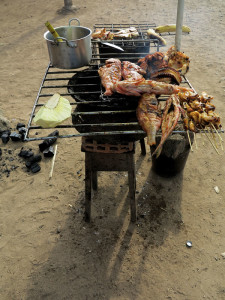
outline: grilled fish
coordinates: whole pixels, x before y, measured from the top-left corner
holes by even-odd
[[[180,116],[181,109],[178,96],[174,94],[172,94],[166,102],[162,118],[162,124],[161,126],[162,134],[160,142],[156,149],[153,153],[152,155],[156,155],[158,157],[162,151],[162,147],[164,143],[168,137],[172,132],[176,126]]]
[[[104,95],[107,96],[111,96],[115,90],[115,84],[122,79],[122,75],[121,62],[119,59],[109,58],[111,59],[106,60],[105,65],[99,68],[98,72],[101,79],[101,82],[105,89],[105,91]]]
[[[160,106],[156,97],[155,94],[148,94],[146,93],[141,96],[139,100],[138,105],[136,112],[138,121],[142,128],[147,134],[147,144],[151,146],[156,144],[156,139],[155,141],[157,131],[158,131],[161,125],[161,111]]]

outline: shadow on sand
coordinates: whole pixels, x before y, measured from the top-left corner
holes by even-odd
[[[137,194],[138,212],[138,222],[132,225],[129,221],[129,210],[128,187],[126,183],[127,177],[122,179],[119,175],[112,180],[100,184],[98,192],[93,198],[93,214],[92,221],[88,224],[83,219],[83,208],[79,206],[84,204],[84,193],[76,201],[74,210],[69,214],[65,224],[59,232],[55,233],[57,241],[46,262],[35,267],[31,275],[27,290],[27,299],[105,299],[134,299],[138,295],[138,291],[146,256],[162,244],[170,232],[178,233],[182,224],[182,218],[180,210],[180,206],[182,195],[182,173],[172,178],[162,178],[150,171],[143,184],[142,190]],[[136,163],[137,170],[140,166],[142,159],[140,155]]]

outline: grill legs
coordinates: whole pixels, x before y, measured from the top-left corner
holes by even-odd
[[[129,193],[130,200],[131,220],[133,222],[135,222],[137,217],[136,206],[135,192],[136,188],[135,165],[134,160],[134,151],[125,153],[119,154],[97,153],[89,152],[85,152],[85,220],[89,222],[91,217],[91,200],[92,188],[96,191],[98,187],[97,178],[97,171],[128,171]]]
[[[135,167],[134,160],[134,156],[135,155],[132,154],[128,155],[128,172],[129,190],[130,202],[131,216],[131,220],[132,222],[136,222],[137,215],[136,208],[136,200],[135,196],[136,186]]]
[[[146,155],[146,150],[144,138],[140,140],[141,152],[142,155]]]

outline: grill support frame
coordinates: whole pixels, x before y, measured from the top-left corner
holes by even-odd
[[[86,222],[90,222],[91,218],[91,211],[92,189],[97,191],[98,187],[98,171],[106,171],[108,172],[113,171],[123,171],[128,172],[129,195],[130,201],[131,222],[136,222],[137,218],[137,206],[135,194],[136,188],[135,159],[134,161],[135,148],[135,144],[133,141],[133,150],[123,153],[103,153],[91,152],[85,151],[85,218],[84,216]]]

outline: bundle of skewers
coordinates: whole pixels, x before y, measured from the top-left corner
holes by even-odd
[[[183,124],[184,122],[184,128],[189,135],[189,130],[193,132],[195,137],[195,133],[199,132],[200,134],[204,133],[207,138],[210,142],[219,155],[218,147],[219,148],[216,140],[216,136],[218,137],[219,143],[222,151],[223,149],[222,141],[224,141],[218,131],[222,127],[220,121],[220,117],[215,111],[216,106],[212,103],[213,97],[202,91],[201,95],[194,93],[178,93],[179,99],[181,105],[184,109],[184,114],[182,114]],[[196,147],[197,147],[196,137],[195,139]],[[192,151],[193,151],[192,145],[191,147]]]
[[[213,97],[204,92],[199,95],[193,89],[180,86],[181,82],[181,76],[184,76],[188,71],[190,62],[189,57],[185,54],[176,50],[173,45],[166,53],[158,52],[153,54],[149,54],[139,60],[137,64],[126,61],[122,62],[118,59],[111,58],[105,61],[105,65],[101,66],[98,71],[105,90],[104,96],[111,96],[114,92],[130,96],[135,96],[139,97],[137,109],[137,118],[141,127],[147,134],[147,144],[150,146],[156,145],[156,136],[159,132],[161,136],[160,142],[152,155],[159,156],[162,150],[163,145],[167,139],[175,129],[179,121],[182,121],[189,140],[191,150],[193,151],[189,131],[193,131],[197,149],[196,133],[204,133],[218,154],[219,154],[219,148],[216,139],[217,135],[221,148],[223,151],[222,138],[218,131],[221,127],[219,115],[215,111],[215,105],[212,103]],[[157,97],[162,95],[170,95],[161,109],[161,103]]]

